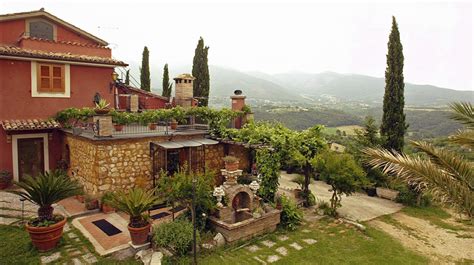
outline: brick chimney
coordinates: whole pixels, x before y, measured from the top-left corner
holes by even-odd
[[[174,78],[175,82],[175,102],[177,106],[187,107],[191,107],[193,103],[193,82],[195,78],[190,74],[185,73],[178,76]]]
[[[243,107],[245,106],[245,102],[246,96],[242,94],[242,91],[240,90],[235,90],[233,95],[229,98],[231,98],[231,109],[234,111],[242,111]],[[243,126],[243,118],[241,117],[236,117],[233,122],[234,128],[239,129]]]

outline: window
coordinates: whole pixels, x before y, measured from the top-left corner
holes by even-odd
[[[36,21],[31,21],[28,23],[29,29],[29,36],[32,37],[41,38],[43,39],[54,40],[54,26],[51,24],[45,21],[39,20],[34,20]]]
[[[37,91],[41,93],[47,92],[50,93],[65,93],[65,65],[48,64],[44,64],[38,63],[37,74]]]

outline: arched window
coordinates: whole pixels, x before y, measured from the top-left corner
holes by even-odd
[[[41,38],[43,39],[54,40],[54,25],[43,20],[35,20],[29,22],[29,36],[32,37]]]

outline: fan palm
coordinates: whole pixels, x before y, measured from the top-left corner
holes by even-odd
[[[434,198],[441,202],[450,204],[454,206],[461,212],[465,214],[470,218],[474,218],[474,167],[471,161],[456,153],[442,148],[438,148],[428,143],[421,141],[412,141],[411,144],[417,149],[425,153],[427,156],[409,156],[405,154],[382,149],[366,148],[363,152],[369,156],[367,163],[373,167],[381,169],[385,173],[392,175],[404,180],[409,184],[431,194]],[[450,137],[451,142],[474,148],[474,109],[471,103],[454,103],[450,105],[453,111],[452,118],[466,125],[466,129],[458,131],[455,135]]]
[[[25,199],[39,206],[38,213],[38,219],[41,221],[53,221],[53,209],[52,204],[56,203],[66,198],[77,195],[82,193],[82,186],[76,181],[70,179],[65,172],[58,170],[49,172],[46,172],[35,177],[28,176],[21,182],[16,182],[14,183],[23,190],[13,190],[8,192],[16,194]]]
[[[143,213],[150,209],[153,205],[160,203],[160,199],[154,195],[154,190],[145,191],[139,188],[133,188],[127,192],[120,191],[114,194],[111,203],[114,207],[126,213],[130,216],[130,226],[136,228],[146,226],[147,222],[144,218]]]

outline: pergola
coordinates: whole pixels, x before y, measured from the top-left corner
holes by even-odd
[[[152,158],[152,164],[153,186],[156,187],[156,180],[161,171],[163,171],[170,174],[168,166],[169,159],[168,155],[169,151],[177,151],[185,154],[185,161],[181,161],[181,156],[180,158],[179,165],[186,161],[189,171],[192,172],[205,171],[206,150],[204,146],[217,144],[220,142],[210,139],[202,138],[204,139],[182,140],[178,141],[152,142],[150,144],[150,155]]]

